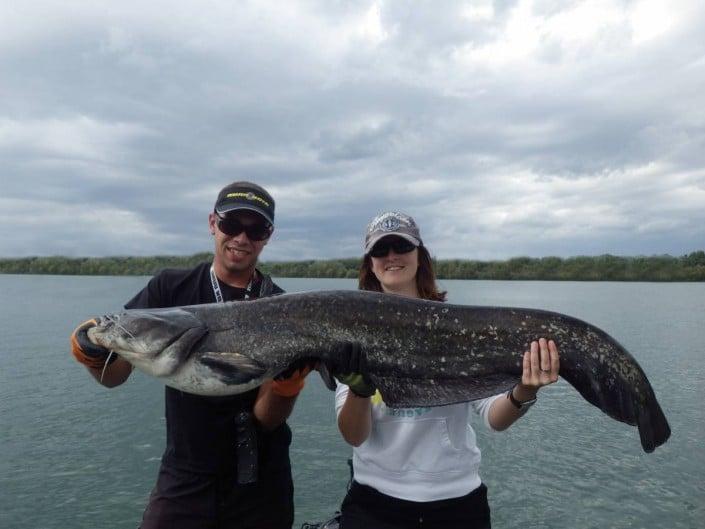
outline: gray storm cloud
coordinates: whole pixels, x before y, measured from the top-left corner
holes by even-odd
[[[249,2],[245,6],[219,2],[25,3],[0,10],[0,256],[52,255],[187,254],[210,249],[206,218],[220,186],[237,179],[253,179],[269,188],[277,201],[277,231],[263,259],[290,259],[358,256],[364,228],[370,217],[384,209],[406,210],[420,222],[426,242],[437,257],[502,258],[516,255],[639,254],[681,254],[705,248],[705,43],[701,36],[705,12],[700,2],[543,2],[419,2],[412,11],[408,5],[388,2]]]

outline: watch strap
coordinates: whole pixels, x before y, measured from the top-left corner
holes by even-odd
[[[522,410],[528,409],[531,406],[536,403],[537,397],[528,400],[523,402],[516,399],[513,394],[513,389],[517,386],[513,386],[507,393],[507,397],[510,401],[517,409]]]

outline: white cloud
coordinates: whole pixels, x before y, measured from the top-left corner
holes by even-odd
[[[675,18],[674,11],[678,10],[680,2],[668,3],[661,2],[657,0],[642,0],[635,5],[631,19],[632,31],[632,36],[634,44],[640,44],[663,35],[671,29],[675,22]]]
[[[129,143],[154,133],[140,124],[101,122],[86,116],[77,116],[64,119],[52,118],[23,120],[0,118],[0,148],[4,151],[19,151],[29,153],[33,160],[52,159],[69,159],[88,160],[100,163],[116,162]]]

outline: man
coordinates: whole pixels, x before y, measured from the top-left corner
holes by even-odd
[[[241,395],[225,397],[206,397],[189,394],[165,387],[166,445],[156,485],[143,516],[142,529],[171,528],[225,528],[290,529],[293,522],[293,488],[288,450],[292,433],[285,422],[304,383],[305,371],[295,371],[288,379],[272,381]],[[261,186],[248,182],[235,182],[222,189],[209,216],[209,229],[215,240],[213,263],[203,263],[190,270],[164,270],[151,279],[146,287],[125,305],[126,309],[166,307],[258,298],[284,292],[256,267],[257,260],[273,231],[274,200]],[[105,367],[110,352],[89,342],[86,332],[94,323],[89,321],[78,328],[72,337],[74,355],[102,385],[112,387],[123,384],[133,369],[127,361],[113,355]]]

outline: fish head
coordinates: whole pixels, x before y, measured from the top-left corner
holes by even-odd
[[[191,312],[180,308],[167,309],[134,309],[115,314],[103,316],[97,319],[97,324],[88,330],[88,336],[91,341],[116,353],[136,367],[152,376],[169,376],[188,360],[195,344],[208,332],[207,326]]]

